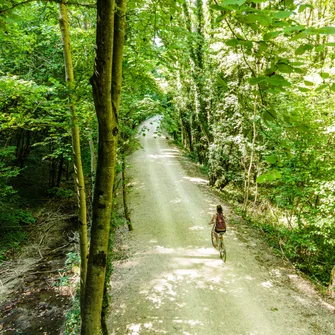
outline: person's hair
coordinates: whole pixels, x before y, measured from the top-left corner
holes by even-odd
[[[222,211],[222,206],[221,205],[217,205],[217,212],[221,214],[222,214],[223,210]]]

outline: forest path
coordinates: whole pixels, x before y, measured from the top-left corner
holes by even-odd
[[[271,255],[269,248],[248,235],[240,235],[236,225],[232,224],[233,217],[228,208],[224,208],[228,221],[228,230],[226,236],[226,243],[228,252],[227,263],[223,264],[217,252],[211,245],[210,236],[211,227],[207,225],[219,201],[210,189],[204,186],[207,182],[203,179],[190,176],[182,167],[178,159],[179,151],[169,146],[164,137],[154,135],[160,118],[156,117],[143,124],[151,130],[140,140],[143,147],[130,157],[132,185],[129,200],[135,230],[129,238],[130,258],[115,262],[112,280],[112,313],[107,321],[112,335],[164,334],[173,335],[264,335],[335,334],[335,318],[333,306],[323,302],[311,288],[293,272],[288,272],[282,265],[282,261]]]

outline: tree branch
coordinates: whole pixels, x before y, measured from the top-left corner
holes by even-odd
[[[61,4],[72,5],[76,6],[92,8],[96,8],[96,4],[84,3],[73,2],[69,1],[55,0],[42,0],[40,1],[47,2]],[[12,3],[11,7],[5,8],[0,10],[0,14],[2,14],[12,10],[17,7],[23,5],[37,1],[38,0],[26,0],[19,3],[13,4]]]

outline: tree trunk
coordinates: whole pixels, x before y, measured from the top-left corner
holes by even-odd
[[[334,292],[335,286],[335,265],[332,270],[330,275],[330,279],[329,283],[328,290],[329,293],[332,298],[335,298],[335,290]]]
[[[118,121],[120,104],[122,81],[122,66],[123,54],[124,40],[126,25],[126,0],[115,0],[116,10],[114,20],[114,27],[112,65],[112,76],[111,91],[112,107],[113,115],[117,124]],[[108,289],[106,286],[104,290],[105,300],[102,316],[102,323],[104,335],[106,335],[106,318],[108,314],[109,304]],[[108,271],[105,279],[105,283],[109,283],[110,279],[110,271]],[[131,222],[129,221],[128,228],[132,230]],[[115,139],[115,150],[117,146],[116,138]],[[123,189],[125,186],[123,182]],[[124,159],[124,156],[121,158]],[[115,170],[115,164],[114,167]]]
[[[255,96],[254,104],[253,125],[252,145],[251,149],[249,166],[247,172],[245,183],[244,206],[243,204],[244,212],[246,209],[248,204],[250,189],[251,171],[254,163],[255,147],[255,143],[257,135],[256,126],[256,115],[257,109],[256,111],[257,105],[257,97]]]
[[[72,91],[74,87],[74,77],[72,59],[70,44],[70,39],[67,9],[65,4],[59,4],[60,14],[59,22],[62,35],[63,49],[66,79],[69,91],[68,95],[69,107],[71,115],[71,124],[72,146],[73,153],[74,169],[76,184],[78,200],[79,213],[78,217],[80,226],[80,256],[81,260],[80,271],[80,292],[81,316],[83,319],[83,311],[85,288],[87,269],[88,244],[87,227],[87,220],[86,197],[84,177],[81,158],[80,137],[78,119],[75,109],[75,106],[73,102]]]
[[[123,195],[124,213],[125,217],[127,221],[129,231],[133,231],[133,228],[130,216],[129,208],[128,207],[127,196],[126,177],[126,166],[125,157],[123,154],[122,159],[122,185]]]
[[[93,202],[93,197],[94,191],[93,193],[95,182],[95,178],[96,170],[95,172],[96,167],[96,163],[95,150],[94,142],[91,129],[89,129],[89,139],[90,157],[90,167],[91,181],[91,185],[92,200]]]
[[[96,52],[94,72],[91,81],[95,106],[99,127],[99,135],[97,165],[92,215],[91,241],[90,246],[86,284],[84,306],[84,316],[82,322],[81,335],[96,335],[100,334],[102,305],[106,270],[112,206],[112,194],[115,174],[118,124],[114,108],[112,108],[112,93],[111,95],[112,79],[113,42],[114,32],[114,12],[115,4],[114,0],[97,0],[97,20],[96,43]]]

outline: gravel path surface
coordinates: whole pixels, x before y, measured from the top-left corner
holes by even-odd
[[[108,321],[111,335],[160,334],[179,335],[297,335],[317,334],[328,335],[335,334],[335,320],[334,307],[322,300],[309,284],[292,271],[287,271],[279,260],[274,262],[275,256],[271,256],[271,250],[258,243],[257,239],[248,239],[247,243],[232,223],[232,215],[227,207],[223,207],[228,219],[228,230],[226,237],[228,256],[225,265],[220,259],[217,251],[211,246],[210,235],[211,227],[207,225],[219,201],[213,192],[204,190],[207,181],[200,178],[189,176],[178,160],[179,150],[169,146],[165,137],[154,134],[160,119],[156,117],[144,123],[150,130],[147,135],[141,139],[142,148],[130,157],[131,167],[129,173],[132,178],[132,190],[129,196],[129,201],[135,230],[128,239],[130,254],[129,258],[115,262],[115,269],[112,280],[112,313]]]

